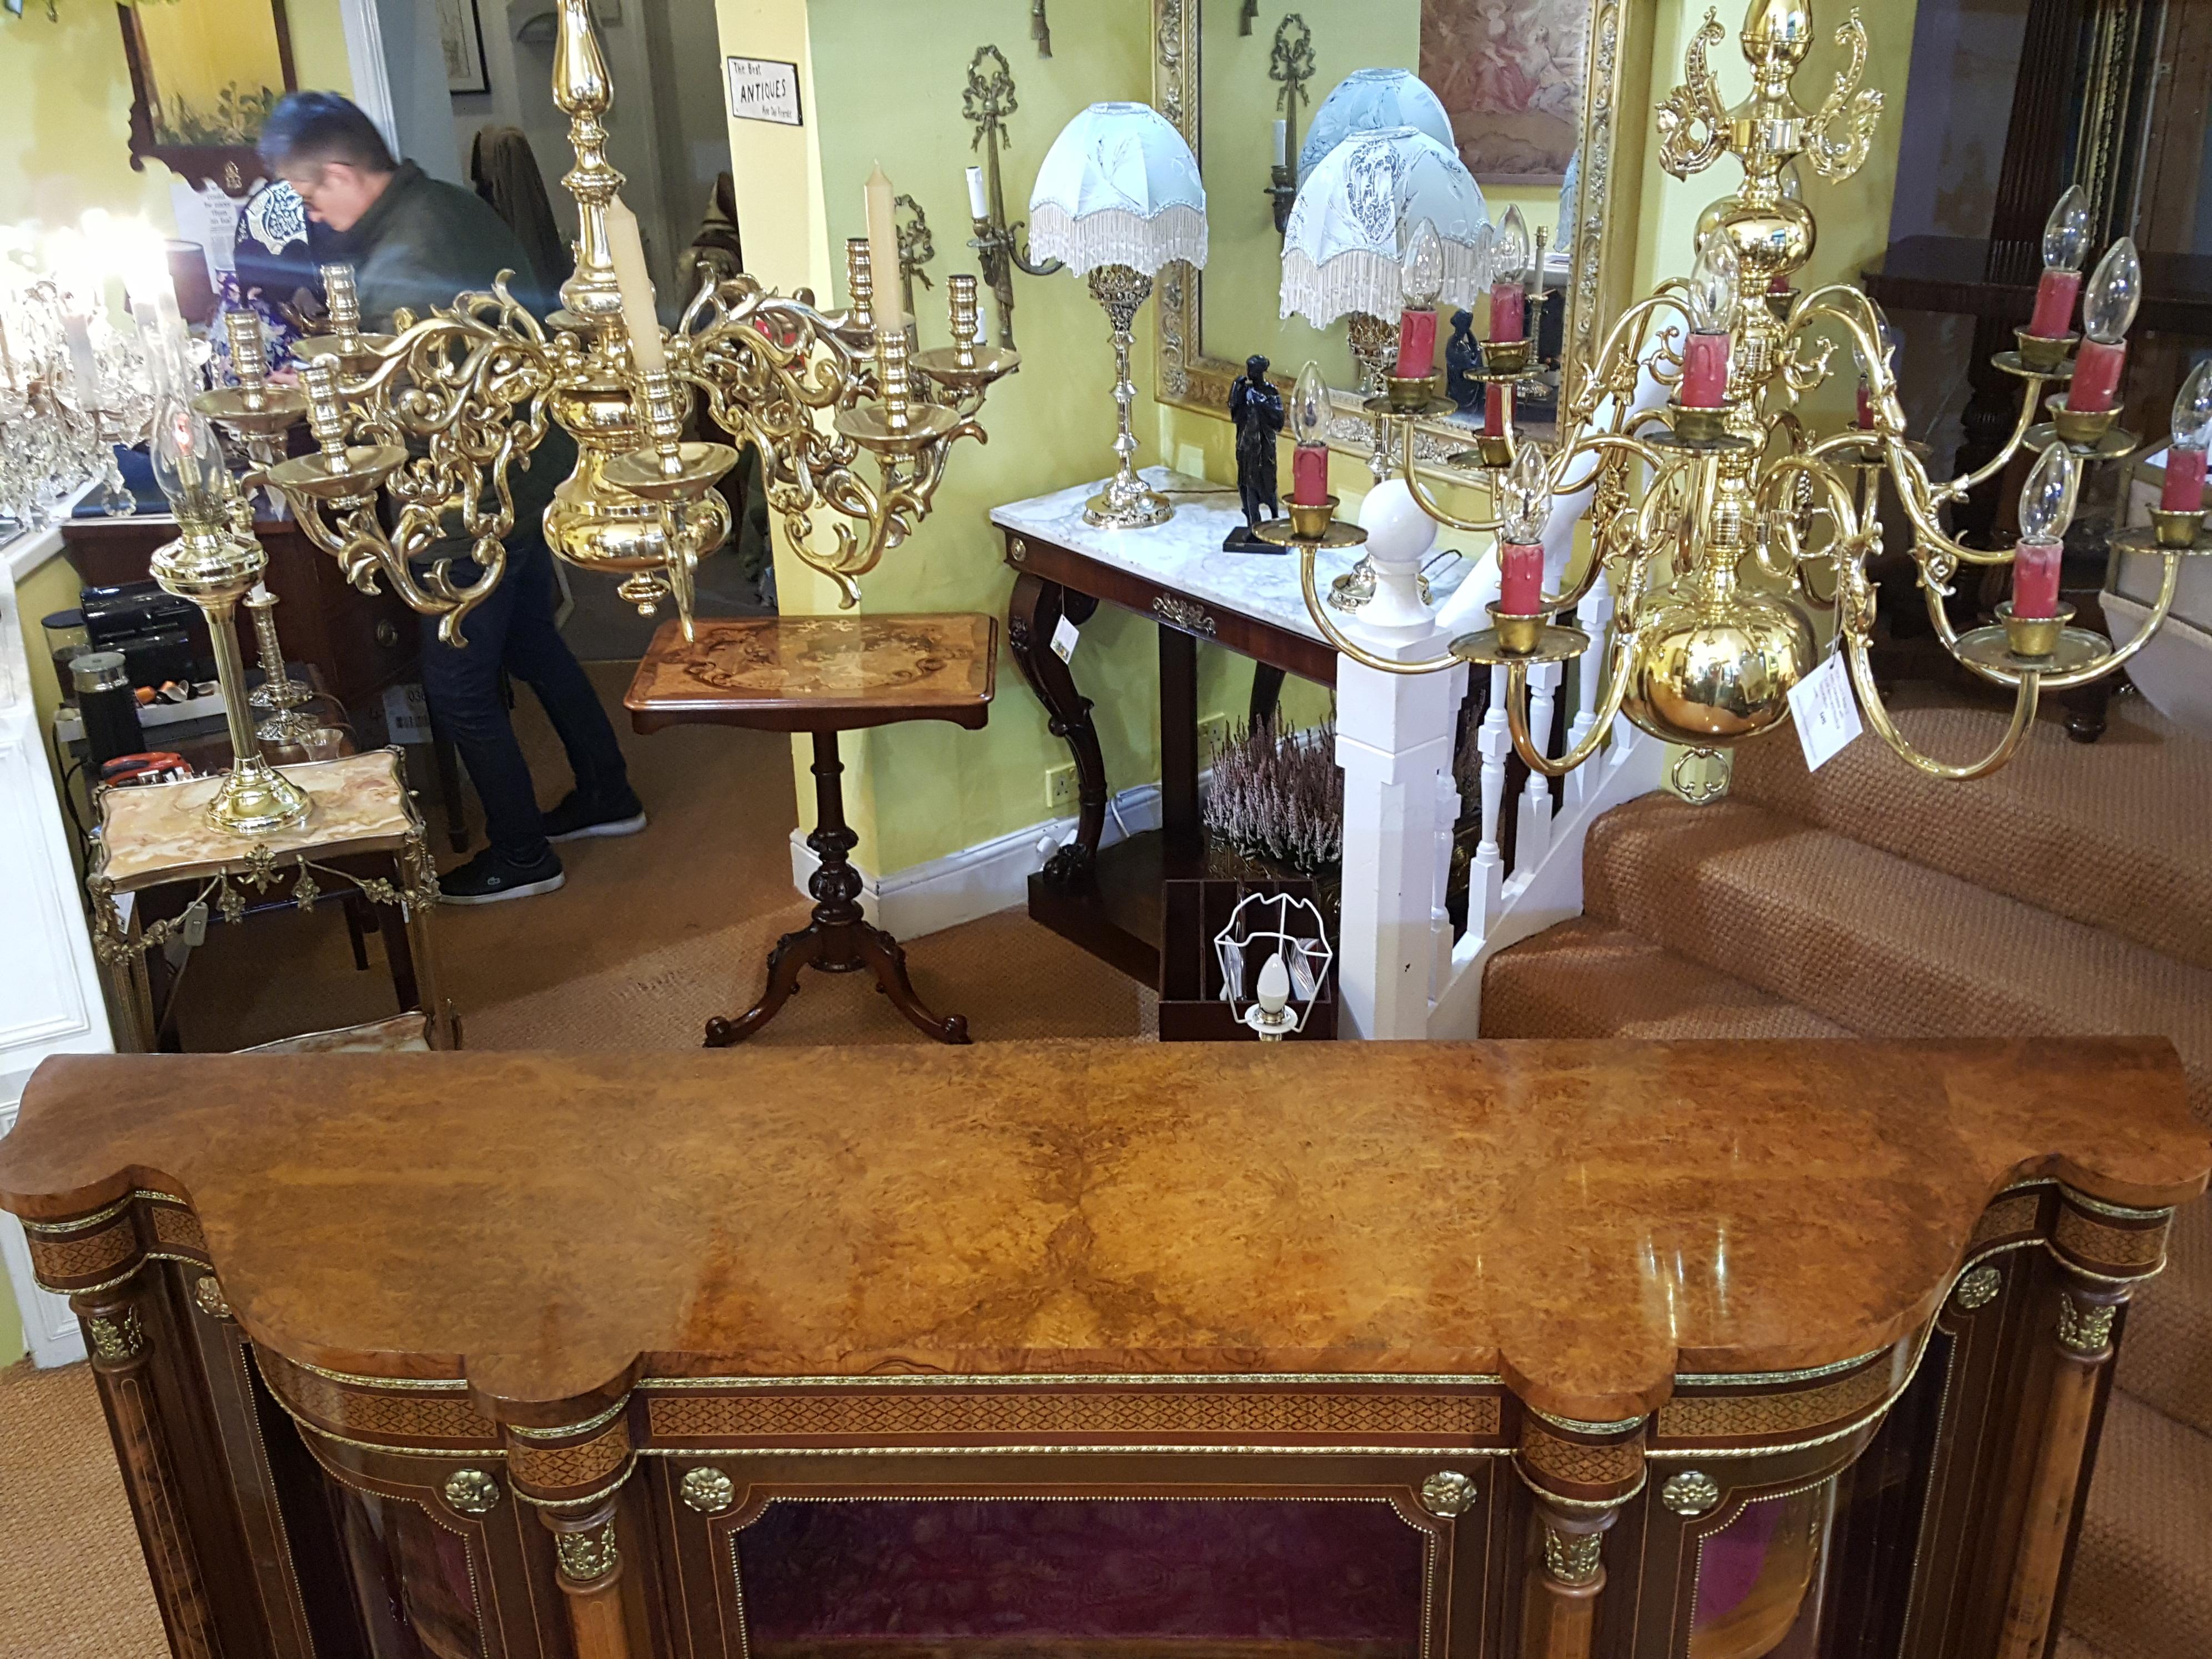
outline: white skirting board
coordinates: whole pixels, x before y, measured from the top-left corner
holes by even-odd
[[[854,861],[863,875],[861,905],[869,920],[903,942],[1025,903],[1028,877],[1042,867],[1050,852],[1042,844],[1048,836],[1054,848],[1073,836],[1077,819],[1069,817],[1047,821],[882,877],[870,872],[857,857]],[[1102,846],[1159,826],[1161,794],[1158,784],[1145,784],[1119,793],[1109,813]],[[803,895],[820,861],[796,829],[791,837],[793,884]]]

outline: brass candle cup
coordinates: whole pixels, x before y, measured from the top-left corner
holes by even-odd
[[[1483,369],[1491,374],[1499,375],[1515,375],[1526,374],[1533,361],[1534,342],[1525,337],[1512,341],[1486,341],[1482,343]]]
[[[1387,375],[1384,383],[1389,404],[1393,410],[1401,413],[1424,414],[1430,412],[1430,405],[1437,398],[1437,377],[1433,374],[1426,376],[1407,377]]]
[[[1698,408],[1676,404],[1673,411],[1673,428],[1676,437],[1687,444],[1710,444],[1729,436],[1727,423],[1729,410],[1725,408]]]
[[[2076,410],[2061,400],[2052,404],[2051,410],[2058,438],[2070,447],[2090,448],[2097,447],[2113,426],[2119,412],[2116,408],[2101,410]]]
[[[2014,658],[2032,661],[2050,659],[2056,650],[2066,625],[2075,613],[2071,606],[2061,603],[2050,618],[2028,618],[2016,616],[2008,600],[1996,606],[1996,614],[2005,630],[2008,651]]]
[[[2187,548],[2195,546],[2203,531],[2203,514],[2199,511],[2153,507],[2150,512],[2155,542],[2161,547]]]
[[[1298,540],[1319,542],[1326,536],[1339,502],[1339,497],[1331,493],[1321,503],[1302,504],[1293,501],[1286,504],[1287,515],[1290,519],[1293,538]]]
[[[2018,352],[2023,365],[2033,371],[2046,371],[2063,367],[2081,338],[2078,335],[2071,333],[2058,337],[2039,337],[2022,328],[2014,330]]]
[[[1503,612],[1494,603],[1487,607],[1499,645],[1505,651],[1515,655],[1528,655],[1534,653],[1540,641],[1548,618],[1544,613],[1522,615]]]

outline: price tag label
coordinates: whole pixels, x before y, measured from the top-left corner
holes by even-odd
[[[1049,647],[1065,662],[1070,662],[1079,641],[1079,629],[1076,624],[1063,615],[1056,626]]]
[[[1859,736],[1863,727],[1850,679],[1844,652],[1839,647],[1818,668],[1790,690],[1789,702],[1808,770],[1816,770]]]

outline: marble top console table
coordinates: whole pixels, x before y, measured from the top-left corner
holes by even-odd
[[[2053,1628],[2129,1295],[2162,1264],[2171,1212],[2203,1191],[2212,1155],[2164,1041],[2069,1038],[2062,1043],[1030,1044],[679,1054],[72,1057],[46,1062],[0,1156],[0,1204],[24,1219],[39,1278],[79,1311],[173,1647],[185,1659],[483,1655],[483,1659],[987,1659],[1051,1652],[1116,1659],[1756,1659],[1764,1655],[2035,1659]]]
[[[1339,659],[1310,619],[1302,594],[1298,560],[1288,553],[1226,553],[1223,538],[1243,520],[1235,489],[1158,466],[1141,476],[1176,504],[1175,516],[1161,526],[1135,530],[1098,529],[1084,523],[1083,506],[1098,490],[1096,482],[994,509],[991,520],[1005,538],[1005,562],[1018,574],[1009,607],[1009,644],[1015,659],[1072,752],[1078,773],[1079,817],[1075,836],[1030,882],[1031,916],[1143,982],[1158,987],[1163,880],[1206,873],[1206,842],[1200,817],[1196,644],[1222,645],[1256,661],[1255,717],[1269,712],[1284,673],[1334,687]],[[1103,601],[1146,617],[1158,625],[1162,826],[1101,851],[1111,789],[1090,710],[1072,665],[1050,649],[1060,620],[1085,623]],[[1430,581],[1440,605],[1473,570],[1467,559],[1441,559]],[[1317,577],[1323,588],[1355,562],[1356,550],[1321,553]]]

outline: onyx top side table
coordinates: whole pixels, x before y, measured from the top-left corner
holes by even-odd
[[[204,925],[210,908],[225,921],[235,921],[276,890],[305,912],[331,890],[357,893],[377,908],[398,1002],[415,1012],[422,1040],[434,1049],[459,1046],[459,1018],[439,991],[428,920],[439,892],[423,823],[405,787],[399,750],[389,748],[283,769],[311,798],[310,816],[298,826],[248,838],[208,826],[201,811],[221,781],[217,777],[101,790],[97,798],[100,832],[88,875],[95,957],[111,975],[118,1004],[140,1049],[150,1051],[157,1042],[157,1025],[143,967],[145,952]],[[116,900],[124,894],[192,881],[201,884],[185,914],[141,927],[125,922]]]
[[[754,1034],[795,994],[805,966],[838,975],[868,970],[902,1015],[925,1033],[949,1044],[969,1042],[964,1016],[938,1017],[922,1004],[908,979],[903,951],[892,936],[866,922],[858,901],[863,882],[848,858],[858,841],[843,814],[838,732],[918,720],[942,720],[971,730],[984,726],[994,690],[997,640],[995,619],[979,613],[699,619],[690,642],[672,620],[658,632],[624,700],[636,731],[645,734],[681,724],[714,724],[812,735],[818,823],[806,842],[821,861],[808,886],[817,902],[808,927],[782,937],[769,956],[768,987],[756,1006],[733,1019],[717,1018],[708,1024],[706,1045],[726,1048]]]

